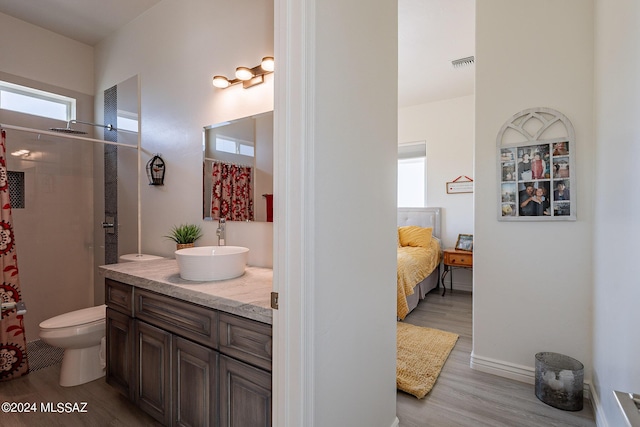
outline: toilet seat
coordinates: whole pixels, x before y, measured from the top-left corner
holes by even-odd
[[[42,329],[59,329],[105,322],[106,312],[106,305],[100,305],[74,311],[56,316],[46,320],[40,323],[39,326]]]

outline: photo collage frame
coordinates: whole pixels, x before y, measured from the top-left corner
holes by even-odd
[[[499,220],[526,220],[530,221],[549,220],[575,220],[575,213],[574,156],[573,129],[569,128],[566,136],[547,140],[534,138],[544,132],[538,132],[531,135],[528,131],[529,121],[534,119],[542,124],[543,131],[560,121],[559,113],[526,111],[517,116],[516,126],[506,127],[507,130],[515,128],[528,137],[526,142],[502,144],[498,146],[499,191],[500,203]],[[571,124],[566,120],[565,127]]]

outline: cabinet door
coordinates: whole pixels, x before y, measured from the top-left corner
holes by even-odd
[[[173,401],[174,425],[188,427],[213,427],[218,425],[217,367],[218,355],[216,351],[174,335],[173,354],[174,365],[173,370]]]
[[[272,390],[270,373],[220,354],[220,427],[271,427]]]
[[[170,391],[171,370],[171,334],[141,321],[136,320],[136,368],[137,372],[136,385],[136,395],[135,402],[138,407],[165,425],[170,425],[171,419]]]
[[[135,351],[134,353],[135,338],[133,329],[134,319],[107,307],[106,320],[106,382],[112,386],[129,399],[133,401],[135,386],[134,361]]]

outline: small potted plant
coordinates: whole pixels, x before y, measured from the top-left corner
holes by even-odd
[[[181,224],[183,225],[173,227],[170,234],[164,237],[168,238],[174,241],[177,245],[177,249],[181,249],[195,246],[194,243],[198,238],[202,237],[202,231],[200,226],[193,224]]]

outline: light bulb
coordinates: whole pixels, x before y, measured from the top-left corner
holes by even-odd
[[[236,69],[236,77],[240,80],[244,81],[249,80],[254,77],[253,73],[252,72],[249,68],[245,67],[239,67],[237,68]]]
[[[219,88],[227,88],[230,84],[227,78],[223,76],[214,76],[212,82],[213,86]]]
[[[269,72],[273,72],[274,70],[274,58],[272,57],[264,57],[262,60],[261,64],[261,68],[265,71]]]

